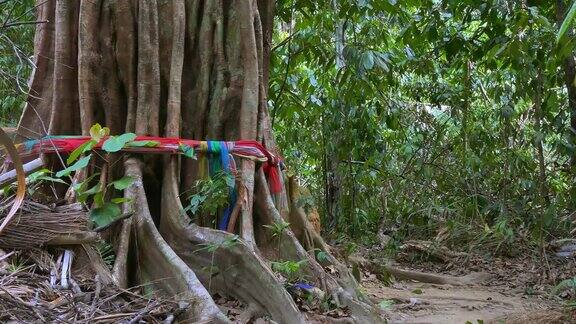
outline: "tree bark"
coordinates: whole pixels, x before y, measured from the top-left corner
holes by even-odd
[[[49,22],[37,28],[35,48],[36,69],[33,74],[31,92],[17,131],[26,136],[85,134],[93,123],[107,125],[113,134],[133,132],[139,135],[154,135],[205,140],[258,140],[274,153],[278,153],[270,125],[266,96],[273,18],[274,2],[269,0],[161,0],[139,1],[81,0],[38,0],[38,15]],[[226,232],[192,223],[182,211],[183,194],[202,176],[203,166],[197,161],[174,156],[162,159],[145,156],[125,156],[97,162],[102,168],[103,180],[127,174],[137,180],[125,192],[124,212],[134,211],[134,215],[104,232],[116,248],[116,261],[112,270],[112,279],[119,286],[150,285],[161,293],[193,302],[187,320],[227,322],[210,295],[216,293],[237,298],[250,308],[283,323],[301,323],[305,318],[285,289],[281,277],[270,270],[269,261],[307,260],[303,270],[309,283],[322,288],[342,305],[349,307],[351,318],[358,322],[378,322],[382,320],[376,309],[359,294],[357,284],[346,268],[331,256],[321,266],[308,251],[312,240],[314,247],[328,251],[328,247],[312,228],[304,213],[290,213],[286,189],[273,199],[260,163],[237,158],[242,199],[238,200],[239,226]],[[305,233],[296,237],[290,229],[283,235],[279,250],[266,226],[281,221],[290,215],[294,232]],[[208,245],[218,247],[212,254],[202,248]],[[335,274],[326,273],[324,265],[337,270]],[[216,273],[205,269],[221,269]]]

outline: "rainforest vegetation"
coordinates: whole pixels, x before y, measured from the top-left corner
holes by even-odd
[[[521,294],[547,296],[535,303],[552,312],[543,322],[574,320],[576,304],[576,91],[576,1],[435,0],[156,0],[144,1],[0,0],[0,123],[17,142],[61,135],[87,136],[87,142],[67,156],[42,154],[46,168],[26,181],[43,195],[42,205],[81,203],[89,218],[87,228],[100,232],[92,252],[103,260],[112,285],[124,288],[149,284],[155,288],[138,293],[188,297],[200,300],[181,313],[198,321],[273,320],[281,324],[341,319],[363,323],[392,320],[419,320],[409,309],[425,304],[427,287],[408,286],[414,297],[401,297],[389,289],[401,280],[454,285],[479,284],[482,279],[467,274],[486,273],[499,279],[483,282],[482,294],[522,289]],[[161,147],[155,138],[175,138],[208,141],[255,140],[266,149],[263,161],[235,154],[232,172],[221,161],[221,172],[204,171],[203,156],[228,155],[210,146],[179,144],[175,156],[117,153],[127,148]],[[506,312],[459,314],[454,323],[498,318]],[[275,189],[269,167],[280,174],[282,188]],[[12,201],[14,190],[3,188],[0,202]],[[222,215],[231,215],[232,225],[218,227]],[[423,321],[441,322],[431,310]],[[510,300],[513,310],[524,313],[518,300]],[[39,202],[29,189],[28,199]]]

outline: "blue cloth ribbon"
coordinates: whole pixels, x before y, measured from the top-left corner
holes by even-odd
[[[209,172],[210,176],[214,176],[218,171],[223,170],[227,175],[231,175],[230,164],[230,157],[228,148],[226,142],[212,141],[208,141],[207,143],[209,155]],[[225,209],[222,217],[218,223],[218,229],[226,231],[237,197],[236,187],[229,187],[229,204]]]

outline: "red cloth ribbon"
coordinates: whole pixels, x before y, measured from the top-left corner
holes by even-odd
[[[55,136],[26,142],[19,147],[21,155],[30,155],[42,153],[52,153],[57,152],[66,153],[70,153],[92,138],[84,136],[68,136],[62,137]],[[282,182],[280,177],[279,166],[280,159],[269,151],[259,142],[252,140],[240,140],[234,142],[234,145],[252,147],[258,150],[268,160],[262,164],[263,170],[268,180],[271,193],[276,194],[282,191]],[[176,138],[171,138],[144,136],[137,136],[134,141],[152,141],[160,143],[158,147],[130,147],[129,151],[137,153],[153,153],[157,152],[164,153],[178,153],[179,149],[176,147],[182,144],[195,148],[200,146],[201,141]],[[108,138],[107,136],[94,146],[94,149],[101,149],[103,144]],[[170,145],[175,147],[166,147],[166,145]]]

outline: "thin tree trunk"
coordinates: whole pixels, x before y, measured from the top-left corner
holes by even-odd
[[[326,176],[325,191],[327,222],[331,228],[336,228],[342,215],[341,196],[342,176],[339,169],[340,159],[338,153],[340,146],[338,143],[339,136],[332,131],[337,123],[337,119],[341,116],[330,116],[322,121],[328,125],[324,125],[325,136],[330,139],[325,147],[325,170]],[[343,52],[345,44],[344,22],[338,19],[335,22],[335,30],[334,34],[335,44],[335,57],[336,55],[335,66],[338,71],[345,67],[345,62]],[[332,0],[332,8],[336,16],[340,9],[338,1]],[[336,112],[341,110],[341,103],[337,102]]]
[[[541,198],[545,204],[549,201],[548,195],[546,175],[546,169],[544,157],[543,139],[542,120],[542,102],[543,78],[542,71],[539,67],[536,81],[534,105],[535,129],[538,135],[537,139],[535,143],[537,153],[537,157],[539,169],[539,187]]]

